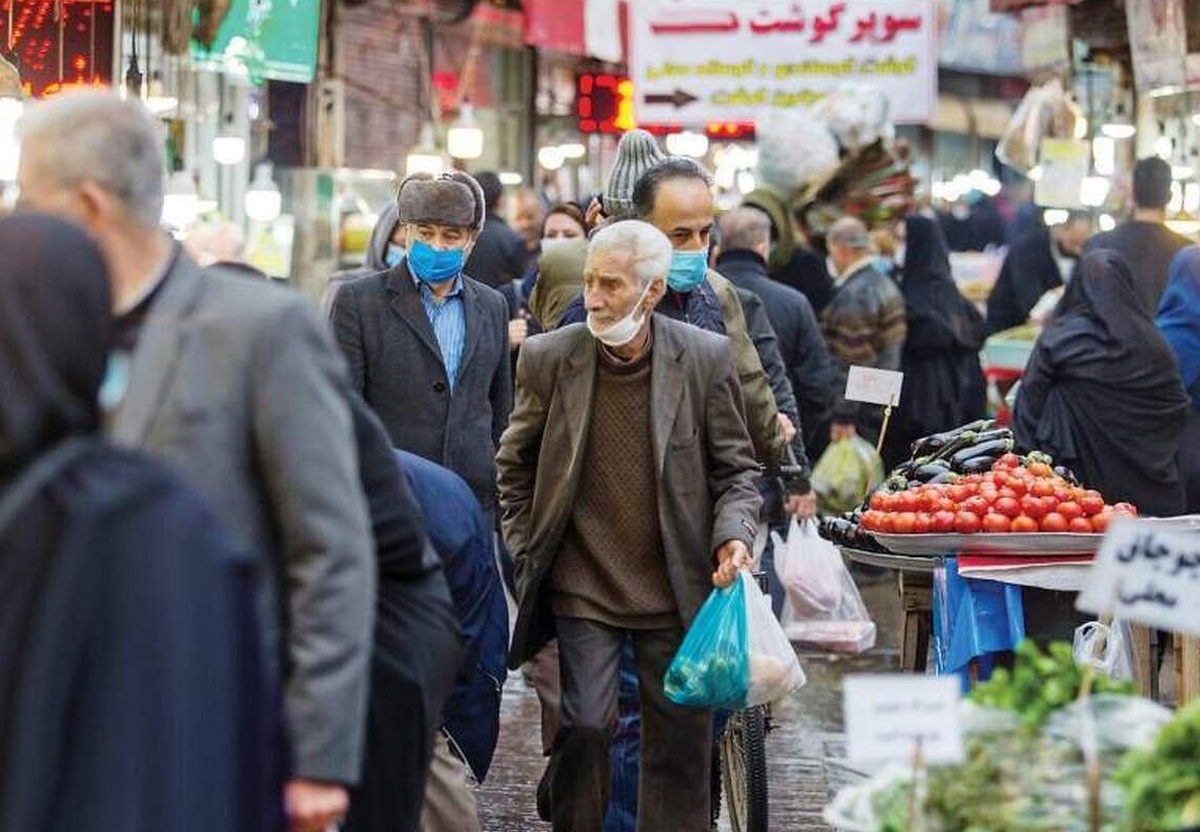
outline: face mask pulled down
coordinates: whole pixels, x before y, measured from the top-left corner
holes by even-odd
[[[601,343],[611,348],[619,348],[628,344],[636,337],[645,321],[647,313],[638,314],[652,284],[647,284],[629,312],[619,320],[606,328],[599,328],[596,323],[594,314],[589,312],[587,318],[587,326],[592,335]]]

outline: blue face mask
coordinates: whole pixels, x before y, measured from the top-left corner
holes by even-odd
[[[384,259],[385,264],[390,268],[397,266],[404,258],[406,253],[405,248],[394,243],[388,242],[386,249]]]
[[[432,284],[443,283],[456,277],[462,273],[465,257],[464,249],[459,248],[443,250],[439,250],[420,240],[415,240],[407,254],[409,268],[417,278],[423,282]]]
[[[706,276],[708,261],[708,248],[697,251],[673,251],[671,265],[667,277],[667,283],[670,289],[683,293],[691,292],[703,282]]]

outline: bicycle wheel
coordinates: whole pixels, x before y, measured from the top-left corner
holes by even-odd
[[[765,739],[767,727],[766,706],[757,706],[736,712],[731,717],[721,738],[722,777],[731,826],[734,832],[768,832],[768,796]]]

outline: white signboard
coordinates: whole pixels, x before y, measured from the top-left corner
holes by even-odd
[[[937,64],[937,21],[935,0],[848,0],[841,2],[795,2],[791,0],[760,0],[756,2],[701,0],[638,0],[630,5],[630,67],[636,94],[635,118],[644,123],[702,126],[712,122],[751,122],[771,110],[812,106],[841,83],[868,83],[886,93],[894,122],[925,123],[933,118],[936,104]]]
[[[1133,621],[1160,629],[1200,636],[1200,535],[1186,532],[1166,532],[1151,524],[1123,518],[1113,522],[1089,574],[1087,582],[1077,601],[1077,607],[1083,611]]]
[[[844,396],[847,400],[894,407],[899,404],[904,374],[900,372],[851,365],[849,369]]]
[[[926,763],[951,763],[961,761],[964,755],[962,728],[960,715],[961,683],[957,676],[927,677],[904,675],[850,675],[844,680],[844,711],[849,757],[853,761],[913,762],[917,755]]]
[[[1159,90],[1179,90],[1186,81],[1187,35],[1184,0],[1126,0],[1125,4],[1134,77],[1137,93],[1144,94]]]

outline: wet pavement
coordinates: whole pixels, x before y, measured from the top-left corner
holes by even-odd
[[[841,680],[848,673],[896,671],[898,664],[898,638],[901,612],[894,579],[863,587],[863,595],[877,623],[879,632],[876,648],[862,655],[850,657],[800,651],[800,661],[808,677],[807,686],[773,707],[774,729],[766,738],[770,789],[770,829],[774,832],[805,832],[830,829],[820,818],[832,790],[849,777],[836,761],[843,756]],[[539,706],[532,688],[517,674],[511,674],[505,687],[498,752],[487,781],[478,793],[483,832],[521,832],[551,829],[537,818],[534,803],[535,789],[546,762],[541,755]]]

